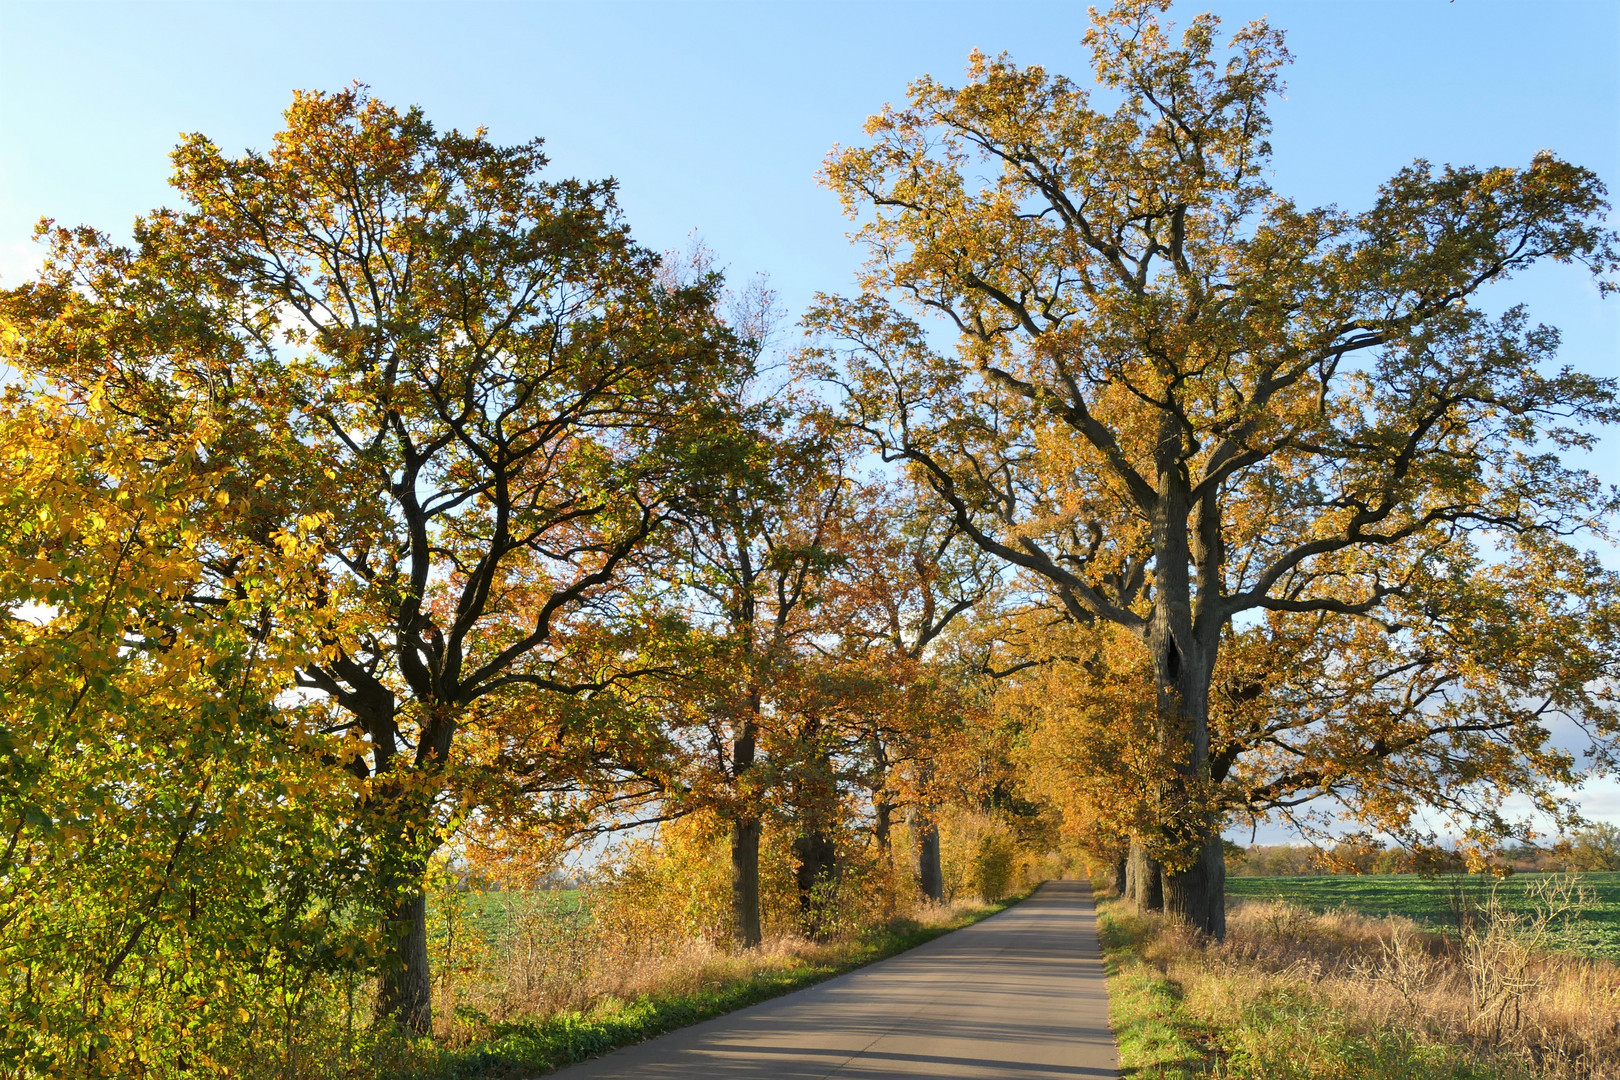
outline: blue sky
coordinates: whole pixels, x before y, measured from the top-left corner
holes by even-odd
[[[845,240],[848,224],[813,176],[831,145],[859,141],[862,121],[923,73],[955,82],[973,47],[1086,78],[1084,3],[507,2],[91,3],[0,1],[0,284],[17,284],[37,261],[28,233],[41,214],[125,234],[132,216],[168,199],[166,154],[181,132],[202,131],[230,150],[267,145],[293,88],[336,89],[360,79],[393,104],[419,103],[440,126],[486,127],[502,142],[544,136],[558,174],[617,177],[629,221],[644,244],[679,248],[695,230],[737,277],[766,271],[791,312],[801,310],[814,291],[847,289],[859,255]],[[1179,4],[1172,18],[1214,8],[1231,28],[1261,14],[1288,31],[1293,64],[1287,96],[1273,107],[1276,186],[1302,203],[1365,207],[1379,182],[1414,157],[1459,164],[1520,165],[1547,147],[1620,185],[1620,2],[1453,0]],[[1563,329],[1568,363],[1620,377],[1620,299],[1606,303],[1577,271],[1551,269],[1532,274],[1496,299],[1530,302],[1533,315]],[[1606,784],[1589,793],[1591,814],[1620,822],[1620,785]],[[1620,440],[1613,437],[1593,462],[1610,482],[1620,482]]]

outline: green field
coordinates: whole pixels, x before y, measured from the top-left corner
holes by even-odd
[[[1374,875],[1368,874],[1283,877],[1228,877],[1226,884],[1229,901],[1279,899],[1322,912],[1343,906],[1371,916],[1400,915],[1437,930],[1455,929],[1458,893],[1477,904],[1483,901],[1493,885],[1492,879],[1482,875],[1454,876],[1427,879],[1412,875]],[[1581,874],[1579,880],[1591,898],[1568,928],[1565,940],[1569,948],[1587,955],[1620,961],[1620,872]],[[1503,905],[1522,910],[1530,905],[1525,889],[1543,875],[1521,873],[1496,883]]]
[[[579,916],[585,893],[579,889],[549,889],[490,892],[473,891],[453,894],[440,894],[430,899],[430,938],[441,943],[446,930],[446,914],[452,913],[460,931],[471,930],[490,945],[504,947],[526,916],[539,916],[553,922],[564,916]]]

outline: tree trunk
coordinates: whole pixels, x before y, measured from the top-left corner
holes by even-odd
[[[1164,909],[1163,875],[1160,865],[1149,853],[1146,847],[1140,841],[1132,840],[1130,856],[1133,897],[1138,910],[1145,912],[1159,911]]]
[[[893,806],[880,795],[875,801],[874,839],[878,850],[887,863],[889,859],[891,847],[891,830]]]
[[[1184,871],[1164,874],[1163,901],[1166,913],[1222,941],[1225,936],[1224,886],[1226,874],[1223,844],[1219,832],[1207,837],[1197,860]]]
[[[761,824],[756,810],[741,810],[732,825],[731,850],[732,869],[733,933],[735,942],[744,949],[757,947],[762,942],[759,871],[759,851]],[[748,719],[738,733],[733,746],[733,783],[740,789],[745,774],[752,769],[755,761],[757,728],[754,720],[759,714],[761,696],[758,684],[751,684],[748,689],[745,708]]]
[[[919,850],[918,859],[919,885],[924,895],[934,902],[943,902],[944,896],[938,827],[930,815],[919,813],[917,818]]]
[[[387,911],[382,929],[384,953],[380,967],[375,1015],[379,1020],[392,1021],[413,1034],[428,1035],[432,1032],[432,986],[427,944],[426,882],[429,853],[423,850],[425,812],[414,800],[399,793],[399,777],[394,772],[396,745],[393,732],[393,703],[391,698],[376,703],[386,721],[373,727],[376,784],[366,809],[376,815],[375,824],[385,841],[378,864],[376,884]]]
[[[759,849],[761,826],[757,818],[733,822],[731,843],[733,911],[734,915],[734,939],[742,948],[754,948],[762,942],[759,877]]]
[[[830,934],[830,906],[835,899],[828,894],[828,887],[837,875],[836,849],[832,839],[819,829],[809,829],[795,838],[793,847],[797,858],[796,879],[802,924],[806,935],[813,940],[824,941]]]
[[[1125,897],[1127,888],[1129,858],[1128,853],[1119,855],[1112,868],[1112,874],[1111,887],[1116,896]]]
[[[403,894],[396,902],[387,921],[386,933],[391,936],[390,948],[381,970],[376,1010],[378,1017],[392,1019],[414,1034],[432,1034],[431,981],[427,949],[426,898],[420,886],[414,891]]]
[[[1142,905],[1145,909],[1157,898],[1167,915],[1219,940],[1224,938],[1224,863],[1220,841],[1220,824],[1208,800],[1210,780],[1208,708],[1210,687],[1218,645],[1218,627],[1200,629],[1193,618],[1186,541],[1186,504],[1168,497],[1164,517],[1156,522],[1155,607],[1149,636],[1154,653],[1161,750],[1176,767],[1159,792],[1160,827],[1197,853],[1192,864],[1182,871],[1156,870],[1152,881]],[[1203,542],[1212,549],[1219,541],[1206,537]]]

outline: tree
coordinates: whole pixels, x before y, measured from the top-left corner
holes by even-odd
[[[1479,854],[1529,827],[1503,813],[1507,794],[1528,797],[1542,814],[1561,826],[1574,818],[1560,792],[1581,779],[1571,747],[1550,740],[1546,715],[1570,718],[1592,733],[1597,765],[1612,761],[1613,701],[1605,687],[1620,649],[1613,622],[1616,580],[1579,561],[1571,568],[1517,553],[1498,552],[1499,562],[1453,560],[1446,579],[1412,583],[1410,594],[1389,601],[1382,614],[1404,629],[1322,613],[1269,612],[1263,621],[1226,632],[1212,686],[1210,776],[1214,809],[1226,819],[1247,822],[1281,818],[1322,843],[1334,842],[1332,825],[1346,820],[1393,838],[1420,858],[1441,858],[1432,816],[1438,812],[1464,845]],[[1027,785],[1063,812],[1067,828],[1091,835],[1090,849],[1103,850],[1117,834],[1148,835],[1157,829],[1151,794],[1165,779],[1153,732],[1151,660],[1140,641],[1115,625],[1064,625],[1048,617],[1015,639],[1022,654],[1036,659],[998,694],[999,707],[1019,713],[1031,734],[1022,759]],[[1151,888],[1152,866],[1138,850],[1136,877]]]
[[[293,617],[316,627],[318,645],[298,663],[298,684],[330,703],[332,724],[355,744],[347,765],[364,784],[367,826],[398,858],[372,868],[390,915],[378,1010],[421,1032],[431,1021],[422,876],[430,853],[459,814],[452,749],[471,731],[509,768],[544,774],[574,733],[566,724],[550,738],[503,737],[500,724],[566,697],[606,694],[629,673],[599,667],[601,639],[621,629],[612,598],[675,509],[697,467],[693,437],[751,357],[716,314],[717,276],[672,289],[661,280],[659,257],[635,245],[617,210],[613,184],[544,179],[540,143],[498,147],[483,134],[438,133],[418,110],[396,111],[359,89],[296,95],[271,151],[232,158],[199,134],[176,149],[174,185],[189,206],[138,221],[133,252],[88,231],[57,232],[42,280],[5,296],[9,359],[67,385],[103,384],[109,407],[148,435],[170,429],[175,402],[205,402],[225,424],[214,452],[231,463],[224,494],[252,511],[219,531],[210,585],[191,601],[216,605],[233,593],[237,562],[300,522],[324,556]]]
[[[1610,823],[1598,822],[1576,831],[1570,836],[1569,864],[1579,870],[1603,872],[1620,870],[1620,826]]]
[[[1562,791],[1582,778],[1572,746],[1551,739],[1550,718],[1568,721],[1587,736],[1593,767],[1612,765],[1616,727],[1613,689],[1620,644],[1615,618],[1618,583],[1589,556],[1574,558],[1561,545],[1501,544],[1491,560],[1450,551],[1444,577],[1414,576],[1403,595],[1386,597],[1379,615],[1398,629],[1329,612],[1268,612],[1262,623],[1228,631],[1211,693],[1212,776],[1222,782],[1222,802],[1236,818],[1281,817],[1326,841],[1325,823],[1311,805],[1331,798],[1355,824],[1392,837],[1409,849],[1434,849],[1437,839],[1425,813],[1438,811],[1461,833],[1453,838],[1484,852],[1527,827],[1504,815],[1503,796],[1517,792],[1560,827],[1573,818]]]
[[[860,507],[845,535],[845,559],[828,590],[828,603],[838,611],[834,621],[843,637],[838,646],[846,664],[864,670],[870,690],[848,715],[852,743],[865,753],[863,772],[871,795],[875,843],[887,855],[895,807],[908,804],[916,840],[919,883],[925,895],[938,902],[944,898],[938,831],[930,801],[934,751],[962,714],[963,683],[977,677],[940,646],[945,633],[971,614],[989,619],[988,607],[1001,580],[994,564],[914,485],[873,484],[859,492]]]
[[[1224,869],[1212,770],[1211,694],[1226,630],[1247,613],[1333,616],[1406,634],[1410,617],[1437,626],[1444,612],[1402,602],[1499,544],[1571,566],[1576,592],[1599,593],[1601,570],[1569,545],[1573,533],[1601,529],[1612,504],[1560,451],[1594,445],[1593,427],[1616,418],[1613,385],[1575,370],[1552,368],[1559,337],[1515,307],[1494,318],[1482,309],[1482,291],[1543,260],[1585,265],[1609,291],[1617,259],[1599,178],[1544,151],[1524,169],[1409,165],[1384,184],[1370,210],[1302,209],[1267,185],[1267,106],[1287,57],[1280,33],[1258,21],[1236,32],[1220,65],[1214,16],[1196,17],[1174,45],[1157,19],[1165,3],[1131,0],[1096,16],[1086,39],[1108,106],[1063,77],[974,54],[965,88],[919,79],[903,108],[888,108],[867,123],[873,145],[833,151],[824,174],[852,215],[867,214],[859,235],[871,252],[858,298],[825,298],[811,319],[824,338],[822,374],[843,386],[850,425],[888,460],[907,463],[984,549],[1043,580],[1074,621],[1115,623],[1140,639],[1153,659],[1158,742],[1176,774],[1153,794],[1167,910],[1208,933],[1222,935]],[[956,345],[942,349],[905,306],[954,330]]]
[[[730,826],[735,937],[746,948],[762,941],[759,880],[759,847],[765,807],[795,749],[818,743],[793,727],[803,712],[795,698],[805,688],[798,669],[819,626],[815,617],[826,575],[839,557],[832,541],[844,513],[848,487],[833,448],[815,427],[799,423],[791,399],[767,400],[733,422],[712,424],[705,435],[706,476],[688,492],[696,511],[682,519],[680,593],[673,600],[691,622],[691,645],[678,665],[681,687],[671,702],[682,714],[667,723],[687,733],[689,770],[678,786],[688,809],[711,805]]]
[[[1149,910],[1162,906],[1158,866],[1140,842],[1132,846],[1131,838],[1151,835],[1159,824],[1153,812],[1155,792],[1169,779],[1173,764],[1165,759],[1158,743],[1152,660],[1139,639],[1123,628],[1107,623],[1076,624],[1047,607],[1036,606],[1016,614],[1004,635],[1022,665],[996,688],[995,709],[1027,733],[1017,755],[1023,789],[1061,812],[1063,832],[1096,860],[1112,864],[1120,894]]]

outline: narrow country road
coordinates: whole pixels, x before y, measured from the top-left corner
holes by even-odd
[[[1107,1021],[1107,999],[1092,901],[1086,883],[1047,882],[1029,899],[997,915],[897,956],[813,986],[553,1073],[560,1080],[753,1080],[821,1080],[827,1078],[953,1077],[991,1080],[1117,1077],[1115,1043]]]

